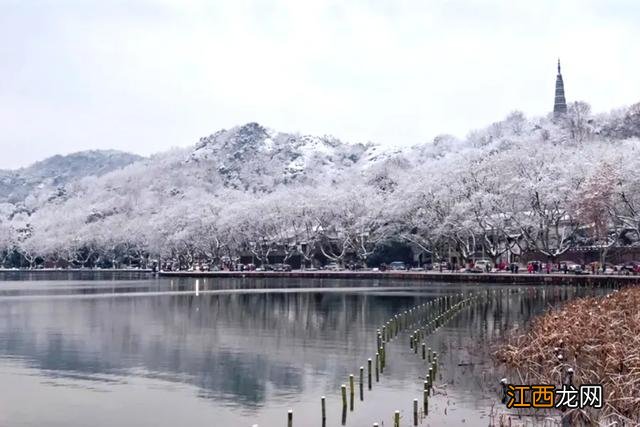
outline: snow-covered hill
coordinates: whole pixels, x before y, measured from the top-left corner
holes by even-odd
[[[189,157],[188,161],[205,163],[219,174],[225,186],[237,189],[253,191],[269,191],[281,184],[306,183],[335,178],[350,170],[365,169],[374,163],[388,158],[384,149],[374,144],[346,144],[335,138],[328,136],[320,137],[277,132],[266,128],[256,123],[250,123],[228,130],[222,130],[208,137],[202,138]]]
[[[584,103],[574,103],[562,120],[549,117],[528,118],[518,112],[460,139],[444,134],[427,143],[395,150],[370,143],[349,144],[333,137],[278,132],[253,123],[215,132],[192,147],[165,152],[144,159],[122,152],[92,152],[53,157],[22,170],[0,172],[0,254],[15,265],[42,259],[94,257],[85,262],[109,264],[105,260],[142,255],[178,258],[187,265],[197,258],[212,259],[251,251],[260,257],[261,251],[289,245],[303,251],[303,242],[313,243],[311,249],[338,260],[348,251],[360,251],[363,259],[378,239],[401,238],[434,253],[445,245],[457,248],[462,256],[482,241],[487,253],[495,253],[500,237],[520,233],[529,245],[545,247],[556,243],[537,241],[550,233],[539,225],[552,226],[557,219],[573,218],[574,236],[561,242],[596,242],[603,236],[577,235],[592,226],[594,212],[604,211],[613,225],[623,227],[627,242],[640,240],[639,152],[640,104],[595,116]]]
[[[0,170],[0,203],[13,203],[18,204],[25,201],[28,196],[38,192],[47,191],[51,193],[64,192],[66,185],[87,176],[101,176],[109,172],[116,170],[143,158],[133,154],[112,150],[96,150],[79,152],[68,155],[57,155],[38,162],[28,167],[15,170]]]

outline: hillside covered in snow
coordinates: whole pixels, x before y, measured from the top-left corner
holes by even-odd
[[[549,117],[527,118],[519,111],[460,140],[446,134],[414,147],[390,149],[374,144],[350,144],[328,136],[321,137],[278,132],[252,122],[202,138],[194,147],[170,151],[147,158],[116,152],[90,152],[57,156],[21,170],[0,172],[0,263],[4,265],[35,265],[60,261],[74,265],[106,265],[160,258],[178,260],[181,266],[204,260],[214,263],[250,252],[264,261],[273,252],[298,255],[308,260],[318,255],[341,262],[351,255],[366,260],[379,244],[392,240],[407,242],[436,257],[452,245],[463,259],[481,246],[494,257],[510,244],[526,245],[554,257],[581,241],[604,245],[635,244],[640,234],[640,104],[603,114],[592,114],[588,105],[578,101],[560,120]]]
[[[39,192],[46,192],[50,194],[64,192],[67,185],[88,176],[101,176],[112,171],[123,167],[141,159],[141,157],[133,154],[111,150],[96,150],[74,153],[66,156],[57,155],[36,163],[28,167],[15,170],[0,170],[0,203],[10,203],[19,204],[24,203],[29,196],[33,196]]]

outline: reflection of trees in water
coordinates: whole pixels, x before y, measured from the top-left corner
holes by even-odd
[[[99,378],[109,378],[105,373],[119,376],[140,375],[193,385],[200,388],[200,396],[243,403],[247,406],[258,405],[266,399],[267,388],[283,394],[300,393],[309,381],[306,376],[324,377],[333,389],[375,353],[375,329],[392,315],[428,297],[421,295],[396,295],[323,292],[275,293],[254,294],[240,293],[217,295],[207,294],[163,295],[134,297],[43,300],[37,301],[0,300],[0,354],[21,357],[35,368],[45,370],[48,375]],[[486,364],[487,349],[477,350],[473,343],[489,343],[544,309],[570,297],[573,291],[566,288],[527,288],[523,294],[499,294],[487,304],[473,305],[459,314],[439,332],[429,338],[429,345],[442,354],[443,374],[455,383],[472,390]],[[415,373],[405,364],[412,363],[393,356],[391,363],[391,379],[403,381]],[[221,284],[202,283],[204,287],[212,288]]]
[[[129,271],[102,271],[98,270],[74,271],[59,270],[55,271],[50,270],[44,271],[14,270],[0,271],[0,281],[39,281],[62,280],[70,281],[75,280],[84,280],[88,281],[105,280],[142,280],[151,278],[151,273],[133,270]]]
[[[87,375],[99,379],[99,374],[144,375],[171,381],[187,382],[201,388],[201,395],[255,404],[264,401],[268,383],[281,393],[299,392],[303,388],[305,369],[328,372],[332,369],[332,360],[373,349],[374,328],[400,307],[412,304],[413,297],[386,298],[361,294],[327,293],[281,293],[247,294],[238,293],[226,295],[186,295],[125,298],[67,299],[44,301],[5,301],[0,303],[0,352],[21,357],[34,367],[47,371],[47,375],[76,377]]]

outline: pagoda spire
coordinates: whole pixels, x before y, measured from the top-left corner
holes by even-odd
[[[558,72],[556,80],[555,94],[554,105],[554,116],[557,117],[566,113],[567,112],[567,108],[564,90],[564,85],[562,76],[561,71],[560,59],[558,59]]]

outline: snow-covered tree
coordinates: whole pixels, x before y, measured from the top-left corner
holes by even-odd
[[[146,266],[153,260],[180,268],[196,268],[200,263],[223,264],[251,254],[261,263],[272,263],[275,255],[287,261],[298,255],[308,264],[322,257],[342,264],[355,258],[366,262],[379,244],[391,239],[404,242],[440,261],[451,255],[469,261],[481,252],[496,262],[516,246],[555,259],[579,244],[628,245],[640,242],[640,144],[636,138],[640,130],[640,103],[607,114],[593,115],[587,103],[573,103],[563,121],[548,117],[528,118],[519,112],[459,139],[445,134],[430,142],[402,149],[388,149],[372,144],[346,144],[334,138],[281,133],[253,124],[222,131],[202,139],[194,149],[175,150],[131,163],[126,159],[94,176],[86,173],[66,177],[62,186],[55,186],[50,175],[8,204],[8,195],[0,194],[0,260],[5,265]]]

